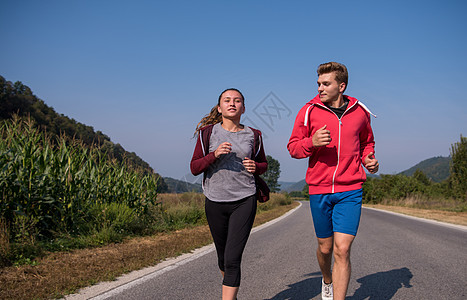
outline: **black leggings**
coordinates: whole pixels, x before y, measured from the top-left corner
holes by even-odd
[[[241,275],[240,267],[243,252],[249,236],[254,221],[257,205],[255,194],[251,196],[235,202],[214,202],[206,198],[205,205],[206,216],[215,245],[218,258],[218,266],[224,273],[223,285],[234,287],[239,287]]]

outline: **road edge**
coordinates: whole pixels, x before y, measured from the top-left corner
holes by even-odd
[[[70,300],[80,300],[91,299],[95,300],[106,299],[123,291],[134,286],[141,284],[148,280],[152,279],[209,253],[215,250],[214,243],[210,244],[173,258],[169,258],[161,262],[154,266],[148,267],[128,273],[118,277],[113,281],[104,281],[91,286],[80,289],[77,293],[70,294],[61,299]],[[298,206],[288,211],[284,214],[277,218],[255,227],[252,229],[251,234],[263,229],[280,221],[290,215],[302,206],[300,201]]]
[[[425,222],[438,225],[452,228],[457,229],[464,231],[467,231],[467,226],[456,224],[449,223],[436,220],[418,217],[405,214],[387,210],[371,207],[364,206],[361,208],[366,209],[374,210],[378,211],[396,215]]]

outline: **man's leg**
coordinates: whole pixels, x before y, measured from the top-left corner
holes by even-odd
[[[310,206],[316,235],[318,240],[317,257],[318,261],[323,277],[324,282],[328,284],[332,282],[331,268],[333,247],[332,209],[332,206],[330,202],[330,194],[318,194],[316,195],[310,195]]]
[[[334,265],[332,273],[333,289],[334,295],[334,299],[339,300],[344,300],[346,295],[350,278],[351,270],[350,254],[351,246],[355,236],[348,234],[336,232],[334,234]]]
[[[326,284],[330,284],[332,281],[331,265],[332,261],[333,243],[333,236],[328,238],[317,238],[318,240],[317,257],[318,261],[323,277],[323,279]]]
[[[323,278],[322,291],[321,293],[322,299],[332,299],[332,274],[331,270],[333,247],[334,241],[333,235],[332,212],[332,194],[319,194],[317,195],[310,195],[310,204],[315,231],[318,241],[317,258]]]
[[[350,255],[352,242],[353,242],[357,233],[359,225],[361,213],[362,197],[362,189],[338,193],[335,195],[339,200],[335,205],[333,211],[334,247],[333,248],[334,257],[333,276],[334,299],[345,299],[346,294],[350,278],[351,270]]]

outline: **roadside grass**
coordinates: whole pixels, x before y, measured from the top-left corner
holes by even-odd
[[[448,211],[444,210],[426,209],[390,205],[374,204],[366,204],[363,206],[374,208],[390,211],[403,214],[426,219],[429,219],[442,222],[460,225],[467,226],[467,212],[463,211],[464,212]]]
[[[411,196],[406,198],[397,200],[385,199],[379,204],[389,206],[395,206],[422,209],[436,210],[454,212],[467,212],[467,202],[459,199],[451,199],[436,197],[429,197],[431,198],[420,196]]]
[[[76,291],[81,288],[103,281],[110,281],[123,274],[157,264],[167,258],[174,257],[211,243],[211,237],[204,214],[204,195],[195,193],[185,194],[160,194],[157,199],[162,201],[162,213],[155,211],[153,216],[161,225],[158,233],[149,236],[126,238],[121,242],[95,248],[89,248],[58,252],[50,252],[28,264],[0,268],[0,299],[44,299],[59,298]],[[299,204],[282,194],[272,194],[269,202],[258,205],[258,211],[254,227],[276,218]]]
[[[364,204],[364,206],[376,208],[422,218],[455,224],[467,226],[467,204],[465,201],[452,199],[438,198],[429,198],[417,196],[412,196],[404,199],[396,200],[386,199],[377,204]]]
[[[458,199],[436,198],[432,197],[430,198],[418,196],[412,196],[404,199],[394,200],[388,199],[384,199],[381,203],[375,204],[364,203],[363,206],[385,210],[417,217],[422,218],[459,225],[467,226],[467,202]],[[298,197],[291,197],[292,200],[297,201],[308,201],[308,198]]]

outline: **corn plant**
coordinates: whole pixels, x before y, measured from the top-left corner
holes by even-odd
[[[139,216],[146,214],[149,206],[157,204],[157,178],[154,174],[146,175],[122,162],[111,159],[98,148],[87,147],[78,141],[62,136],[53,140],[44,133],[38,130],[31,121],[23,121],[15,117],[13,120],[4,122],[1,126],[0,157],[0,186],[1,190],[0,215],[8,224],[14,224],[17,216],[25,216],[33,221],[39,233],[44,236],[50,236],[56,233],[79,233],[90,217],[89,210],[97,204],[118,203],[130,208]],[[12,228],[12,235],[16,234]]]

